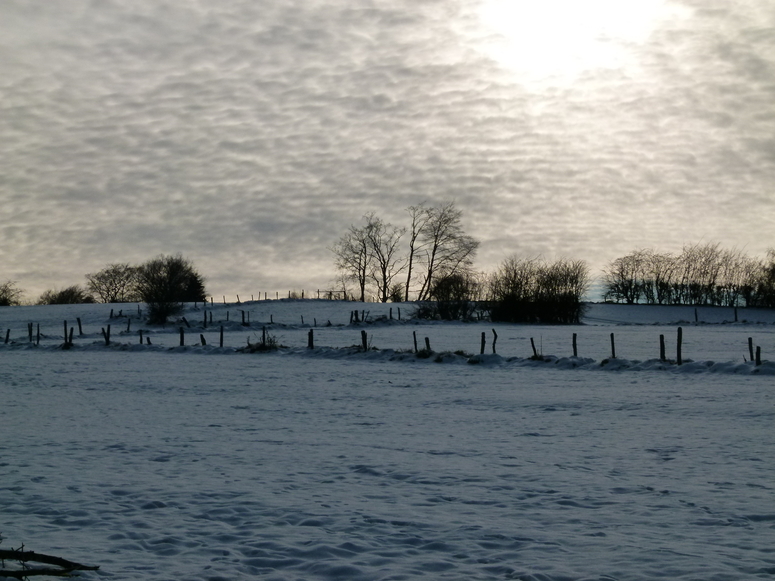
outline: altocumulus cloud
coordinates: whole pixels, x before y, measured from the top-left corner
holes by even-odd
[[[710,239],[760,255],[772,241],[775,219],[775,8],[766,0],[681,2],[683,17],[661,22],[645,42],[631,48],[637,58],[621,69],[585,70],[573,82],[532,86],[487,58],[476,45],[487,32],[478,28],[475,0],[282,2],[125,0],[51,2],[11,0],[0,5],[0,199],[3,279],[12,278],[33,291],[76,282],[111,261],[140,261],[160,253],[184,253],[207,275],[213,294],[325,286],[334,273],[328,248],[348,226],[371,210],[398,224],[410,204],[456,200],[470,232],[483,242],[477,267],[489,270],[509,254],[581,257],[598,266],[638,246],[677,250],[683,243]]]

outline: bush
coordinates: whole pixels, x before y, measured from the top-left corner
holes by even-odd
[[[0,306],[12,306],[20,304],[23,291],[17,287],[15,281],[8,281],[0,285]]]
[[[148,306],[149,317],[148,322],[152,324],[165,324],[169,317],[180,313],[183,309],[183,303],[205,301],[206,295],[203,278],[196,270],[190,260],[178,256],[161,256],[147,262],[138,268],[137,277],[137,288],[139,296]]]
[[[39,305],[83,304],[95,302],[94,297],[78,285],[74,285],[60,290],[48,290],[43,293],[38,300]]]
[[[586,308],[581,300],[588,286],[588,268],[583,261],[559,260],[552,264],[539,260],[521,260],[513,257],[504,262],[491,281],[491,320],[501,322],[519,322],[561,324],[579,324]]]

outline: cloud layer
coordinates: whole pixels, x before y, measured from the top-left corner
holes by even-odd
[[[398,224],[405,219],[404,207],[421,202],[457,201],[470,233],[483,241],[477,267],[488,270],[512,253],[583,258],[597,267],[639,246],[677,251],[683,243],[711,240],[763,255],[775,227],[775,10],[766,0],[681,2],[683,17],[663,21],[622,69],[584,70],[574,82],[529,84],[476,49],[480,37],[474,0],[380,1],[357,3],[335,0],[259,3],[247,1],[74,0],[66,4],[12,0],[0,10],[0,104],[0,221],[2,277],[34,291],[83,281],[83,275],[116,261],[138,262],[161,253],[184,253],[202,269],[213,295],[327,287],[334,271],[328,247],[353,223],[371,210]]]

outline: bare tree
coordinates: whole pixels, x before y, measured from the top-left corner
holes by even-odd
[[[604,299],[619,302],[623,301],[629,304],[637,303],[643,293],[644,269],[646,265],[645,251],[637,250],[630,254],[616,259],[610,263],[604,271],[604,282],[606,290]]]
[[[409,231],[409,241],[408,239],[409,248],[407,258],[407,271],[406,282],[404,286],[404,300],[408,302],[412,280],[414,263],[415,257],[418,250],[418,239],[425,228],[430,218],[429,210],[423,203],[416,206],[411,206],[406,210],[409,214],[411,221]]]
[[[365,292],[370,270],[371,259],[368,236],[368,225],[364,227],[358,227],[351,225],[346,234],[341,237],[331,249],[335,256],[336,267],[344,277],[343,281],[347,280],[355,282],[360,294],[360,301],[365,302]]]
[[[419,239],[421,243],[420,255],[424,265],[423,281],[418,296],[418,300],[428,300],[436,278],[468,272],[480,243],[472,237],[465,234],[461,222],[462,211],[456,208],[453,201],[443,205],[427,209],[427,218],[419,232]]]
[[[399,254],[399,243],[405,231],[381,220],[372,214],[366,215],[367,223],[365,230],[371,262],[369,270],[370,276],[376,285],[379,298],[382,303],[387,302],[390,295],[390,290],[396,276],[400,274],[406,264],[406,259]]]
[[[136,282],[138,267],[125,263],[113,263],[96,273],[86,275],[88,290],[95,295],[104,303],[134,302],[139,300],[136,289]]]
[[[15,282],[10,280],[0,284],[0,306],[12,306],[20,304],[23,291],[17,287]]]

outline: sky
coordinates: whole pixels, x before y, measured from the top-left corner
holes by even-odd
[[[482,242],[474,267],[489,272],[510,255],[587,260],[595,276],[610,261],[640,247],[677,253],[685,243],[714,242],[761,257],[775,242],[775,9],[771,0],[586,0],[271,0],[64,0],[3,0],[0,13],[0,281],[13,280],[33,299],[44,290],[85,283],[84,276],[115,262],[139,263],[162,254],[181,254],[195,262],[214,296],[331,288],[336,274],[330,246],[370,211],[397,226],[408,225],[407,206],[453,201],[462,212],[465,231]]]

